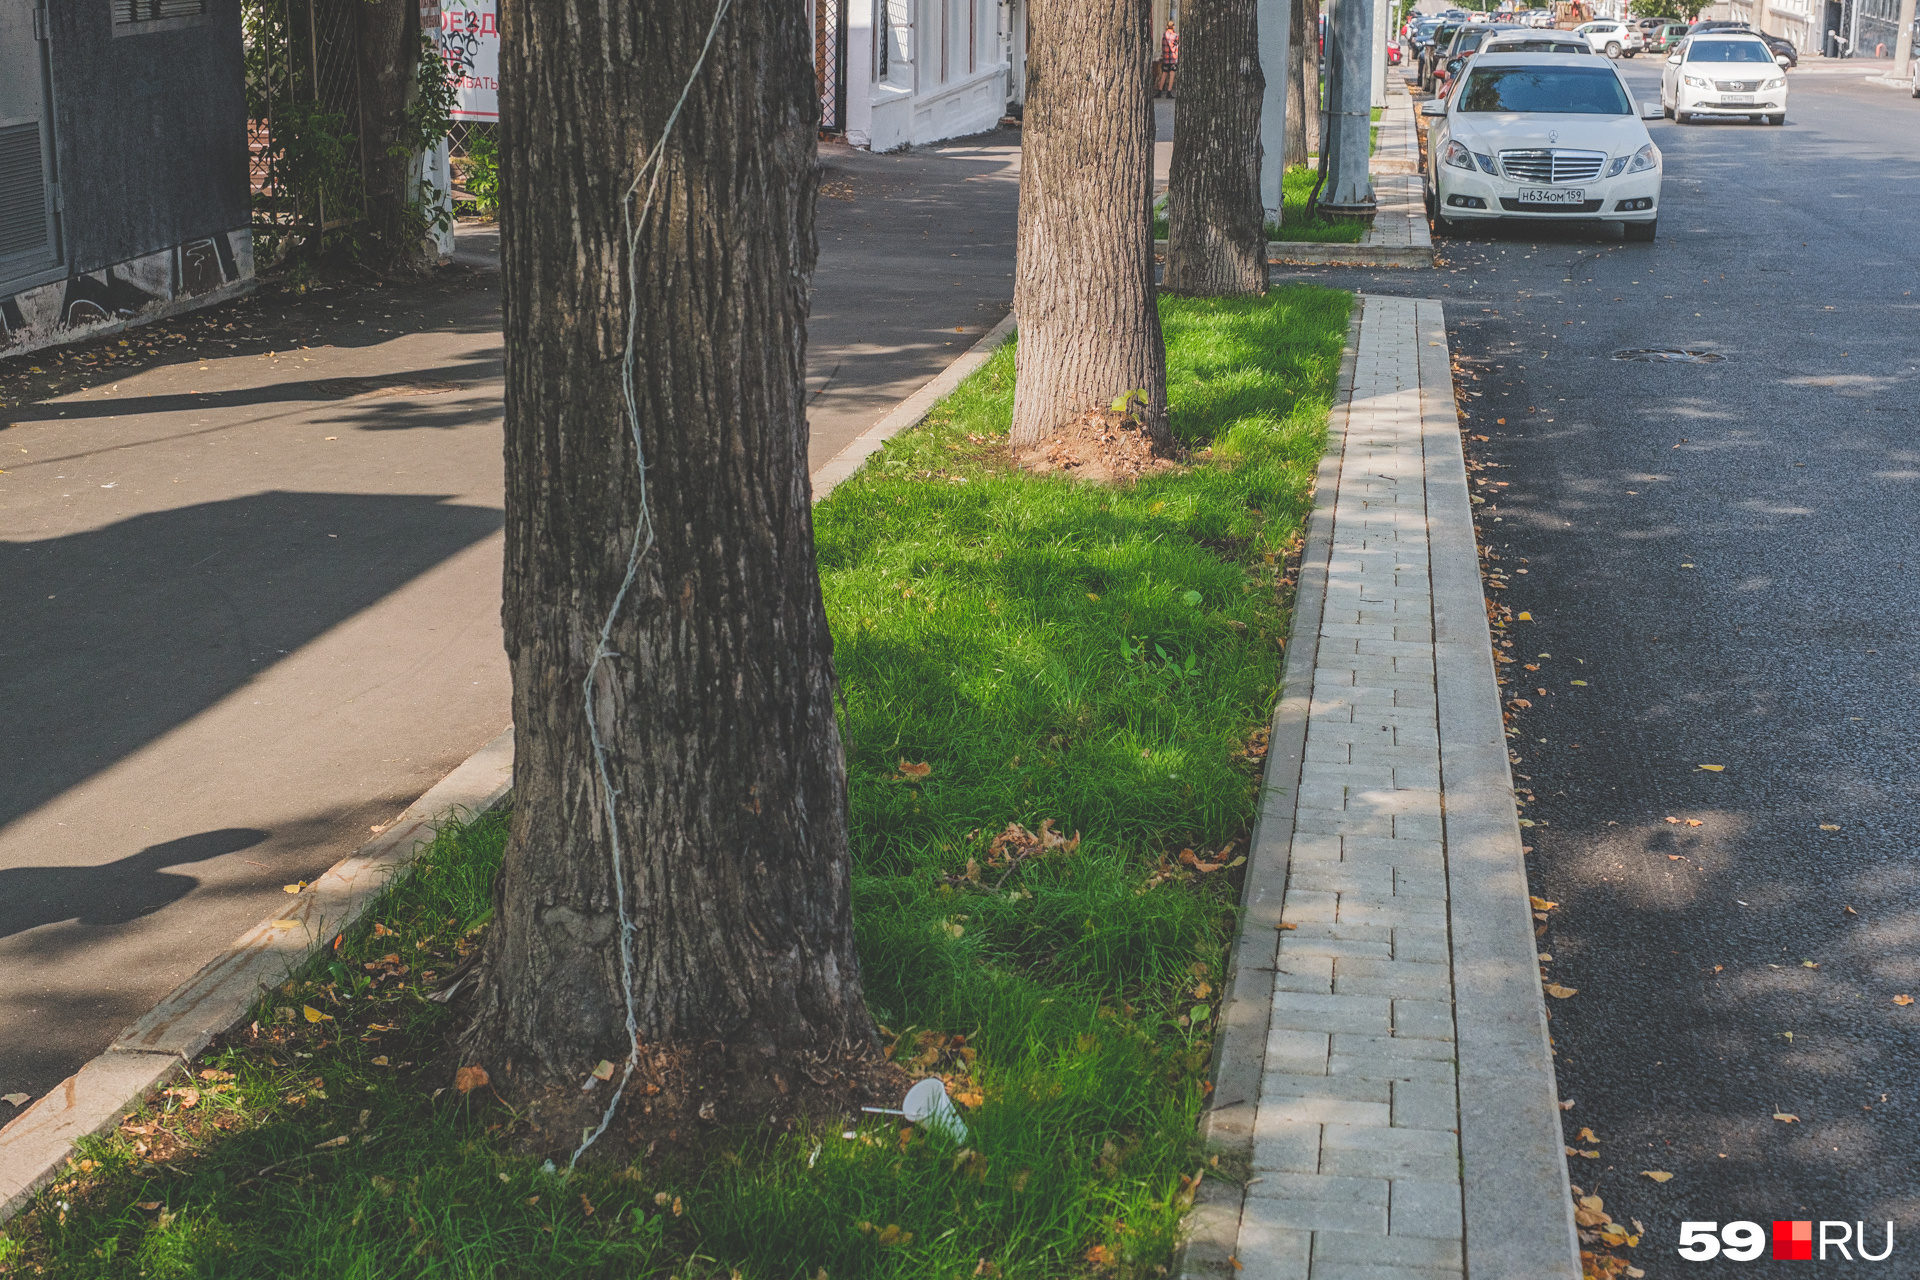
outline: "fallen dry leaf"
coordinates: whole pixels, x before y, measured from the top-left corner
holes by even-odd
[[[1665,1183],[1674,1177],[1673,1173],[1666,1171],[1641,1171],[1641,1176],[1645,1176],[1657,1183]]]
[[[603,1082],[610,1080],[614,1070],[614,1064],[609,1060],[603,1059],[595,1066],[590,1074],[594,1078]]]
[[[1839,824],[1820,824],[1819,829],[1826,831],[1836,831],[1840,829]]]
[[[1892,1002],[1899,1006],[1906,1006],[1914,1003],[1914,997],[1905,994],[1901,994],[1892,998]]]
[[[1545,985],[1546,992],[1558,999],[1564,999],[1569,998],[1577,994],[1577,989],[1571,988],[1555,983]]]
[[[167,1096],[174,1097],[178,1102],[181,1109],[191,1109],[197,1105],[201,1097],[200,1091],[193,1088],[170,1088],[165,1091]]]
[[[1576,1104],[1576,1100],[1572,1099],[1565,1099],[1558,1102],[1559,1109],[1564,1111],[1571,1110]]]
[[[1568,1155],[1592,1159],[1599,1159],[1599,1153],[1597,1150],[1589,1151],[1583,1151],[1571,1146],[1566,1146],[1564,1151]]]
[[[275,919],[270,922],[270,927],[280,930],[289,930],[299,927],[299,921],[292,919]]]
[[[898,771],[901,777],[918,779],[928,777],[932,770],[929,762],[911,763],[903,758],[898,761]]]
[[[1802,967],[1813,969],[1819,969],[1819,964],[1810,960],[1803,960]]]
[[[334,1138],[315,1144],[314,1150],[321,1150],[346,1146],[350,1140],[347,1135],[341,1135]]]
[[[1696,767],[1701,770],[1717,772],[1724,771],[1725,766],[1720,764],[1701,764]]]
[[[464,1094],[474,1089],[487,1086],[490,1079],[485,1069],[477,1064],[459,1068],[456,1073],[454,1086],[457,1092]]]
[[[1791,1123],[1798,1122],[1800,1118],[1795,1114],[1780,1112],[1775,1112],[1772,1117],[1776,1121],[1784,1123]]]
[[[310,1005],[302,1005],[303,1015],[308,1022],[315,1023],[325,1020],[331,1020],[331,1016],[322,1012]]]
[[[1530,901],[1534,909],[1540,911],[1546,911],[1551,910],[1557,907],[1558,903],[1546,900],[1537,896],[1530,896]]]
[[[1532,619],[1530,612],[1524,611],[1516,615],[1517,620],[1526,621],[1531,621]]]
[[[1673,816],[1667,816],[1664,820],[1666,823],[1678,825],[1681,820]]]
[[[1577,1132],[1576,1137],[1580,1140],[1597,1145],[1600,1141],[1590,1127],[1583,1127]]]
[[[289,894],[299,894],[309,883],[303,880],[283,886],[283,891]]]
[[[1687,819],[1685,825],[1692,827],[1698,827],[1703,825],[1702,820],[1694,819]]]
[[[14,1106],[22,1106],[31,1099],[27,1093],[14,1092],[0,1096],[0,1100]]]

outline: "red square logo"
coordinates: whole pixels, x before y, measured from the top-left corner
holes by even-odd
[[[1772,1225],[1772,1259],[1777,1260],[1812,1260],[1813,1238],[1813,1223],[1809,1221],[1787,1221],[1775,1220]]]

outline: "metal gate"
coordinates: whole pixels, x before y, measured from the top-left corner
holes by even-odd
[[[327,233],[356,223],[363,211],[366,177],[356,52],[359,32],[358,0],[242,0],[249,121],[249,149],[256,253],[264,239],[267,258],[277,257],[296,241],[318,247]]]
[[[814,0],[815,30],[814,58],[820,103],[820,131],[826,134],[845,134],[847,21],[846,4],[859,0]]]

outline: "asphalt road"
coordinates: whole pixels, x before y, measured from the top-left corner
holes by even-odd
[[[1569,1142],[1574,1183],[1603,1195],[1614,1220],[1647,1226],[1631,1257],[1650,1277],[1792,1274],[1788,1263],[1684,1262],[1674,1254],[1681,1221],[1864,1220],[1876,1254],[1891,1219],[1897,1246],[1884,1274],[1920,1276],[1920,1004],[1920,937],[1920,742],[1920,253],[1920,103],[1852,76],[1795,73],[1787,127],[1651,124],[1666,161],[1658,243],[1625,245],[1617,229],[1514,230],[1444,243],[1438,272],[1295,272],[1275,276],[1445,299],[1484,545],[1510,585],[1488,592],[1534,620],[1516,625],[1517,777],[1526,794],[1533,892],[1557,904],[1540,943],[1549,977],[1579,994],[1550,1002]],[[1724,354],[1723,363],[1657,365],[1612,358],[1634,348],[1685,348]],[[1623,66],[1636,91],[1655,96],[1660,62]]]
[[[455,267],[422,286],[345,284],[301,296],[275,291],[117,336],[0,362],[0,1091],[45,1094],[178,983],[285,900],[281,889],[343,858],[509,722],[509,685],[500,632],[501,358],[497,235],[467,227]],[[1003,133],[897,157],[823,149],[827,169],[810,350],[812,461],[821,464],[1000,320],[1011,301],[1019,135]]]

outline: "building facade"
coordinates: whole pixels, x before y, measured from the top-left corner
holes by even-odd
[[[252,278],[246,110],[239,0],[0,0],[0,356],[29,350],[133,318],[227,295]]]

